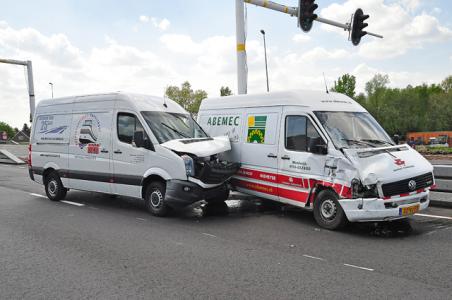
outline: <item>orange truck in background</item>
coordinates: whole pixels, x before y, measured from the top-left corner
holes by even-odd
[[[407,134],[407,143],[413,143],[416,145],[447,145],[452,148],[452,131],[439,131],[437,132],[411,132]]]

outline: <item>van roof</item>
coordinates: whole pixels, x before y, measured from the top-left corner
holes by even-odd
[[[109,93],[104,93],[80,95],[43,100],[38,103],[38,107],[42,107],[77,103],[81,102],[104,101],[111,101],[120,100],[120,104],[125,104],[129,107],[133,108],[137,111],[163,111],[187,114],[187,113],[181,106],[171,99],[161,97],[125,92],[113,92]],[[168,106],[164,108],[164,102]]]
[[[274,92],[260,94],[242,95],[222,97],[205,99],[202,103],[200,110],[243,108],[255,107],[276,106],[300,106],[304,107],[308,110],[317,111],[342,111],[365,112],[367,111],[354,100],[347,96],[342,94],[333,92],[327,93],[323,91],[297,90],[288,91]]]

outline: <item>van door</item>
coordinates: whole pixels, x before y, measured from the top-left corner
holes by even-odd
[[[145,140],[149,138],[140,120],[135,113],[125,110],[117,111],[115,118],[115,127],[113,137],[113,159],[114,181],[114,193],[126,196],[141,198],[141,187],[144,174],[149,168],[151,164],[151,151],[144,148],[138,148],[134,142],[134,133],[138,131],[142,132]]]
[[[319,145],[326,145],[326,140],[321,134],[319,129],[308,114],[304,113],[300,113],[300,108],[294,107],[285,107],[283,111],[282,123],[280,136],[278,165],[279,173],[278,179],[279,183],[278,185],[279,201],[304,207],[308,199],[311,190],[314,186],[317,180],[323,180],[326,155],[312,153],[313,149]]]
[[[103,102],[98,101],[75,103],[72,118],[72,127],[71,138],[69,146],[69,167],[67,175],[69,179],[69,188],[106,193],[111,193],[111,185],[110,181],[112,177],[111,154],[111,132],[113,113],[113,109],[109,110],[99,110],[99,107],[104,107],[110,104],[113,105],[114,101]]]
[[[233,182],[236,187],[244,192],[276,200],[278,200],[277,186],[278,156],[278,147],[280,130],[279,130],[281,114],[281,107],[261,107],[250,109],[244,113],[245,125],[241,136],[245,137],[242,144],[241,155],[242,166]]]

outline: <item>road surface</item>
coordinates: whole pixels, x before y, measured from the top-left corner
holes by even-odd
[[[87,298],[120,299],[130,298],[163,299],[215,298],[222,299],[283,299],[366,298],[449,299],[452,294],[452,209],[431,208],[422,215],[412,217],[409,223],[380,225],[376,227],[371,224],[354,224],[341,231],[333,232],[321,229],[316,224],[311,213],[289,208],[269,206],[255,199],[228,201],[229,215],[203,215],[201,208],[191,208],[167,218],[159,218],[146,214],[142,201],[128,198],[115,198],[93,193],[70,191],[66,202],[52,202],[44,197],[43,187],[28,180],[27,167],[0,165],[0,299],[72,299]]]

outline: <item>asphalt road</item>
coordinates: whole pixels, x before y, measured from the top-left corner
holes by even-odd
[[[141,201],[128,198],[115,198],[93,193],[70,191],[67,200],[83,206],[46,200],[42,186],[29,181],[26,167],[0,165],[0,299],[57,299],[91,298],[108,299],[141,298],[151,299],[220,298],[232,299],[255,298],[261,299],[362,298],[450,299],[452,292],[452,209],[431,208],[421,216],[413,216],[407,224],[354,224],[339,232],[332,232],[318,228],[311,213],[289,208],[279,208],[266,205],[255,199],[228,201],[229,215],[204,215],[200,208],[191,208],[167,218],[157,218],[147,214]]]

